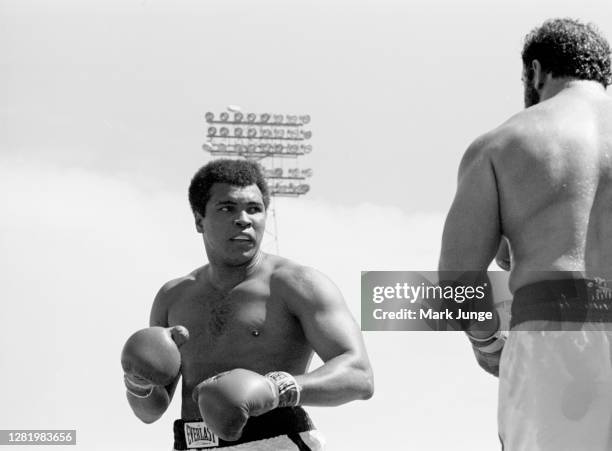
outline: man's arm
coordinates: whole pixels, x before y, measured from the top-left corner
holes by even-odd
[[[475,280],[487,280],[486,270],[498,251],[502,237],[498,186],[487,138],[480,138],[469,147],[462,160],[459,171],[457,192],[445,223],[439,267],[440,280],[448,280],[457,277],[457,273],[472,272],[466,275],[467,280],[458,282],[470,284]],[[480,301],[479,310],[495,312],[491,320],[481,321],[470,324],[468,333],[479,365],[492,374],[498,375],[500,358],[504,340],[499,331],[500,319],[496,312],[492,297],[488,295]],[[500,254],[505,256],[503,246]]]
[[[152,391],[148,397],[139,397],[127,392],[126,395],[130,406],[137,417],[145,423],[149,424],[159,419],[167,409],[172,399],[180,377],[180,372],[171,383],[165,386],[154,386]],[[169,299],[167,284],[160,289],[154,300],[150,316],[149,327],[159,326],[164,328],[168,327],[167,315]]]
[[[326,276],[311,268],[300,267],[283,271],[278,277],[278,282],[282,295],[290,310],[298,319],[309,343],[324,362],[322,366],[309,373],[295,376],[297,383],[301,386],[300,405],[336,406],[357,399],[369,399],[373,393],[373,375],[363,341],[360,329],[350,313],[339,290]]]
[[[488,150],[486,138],[481,138],[473,143],[465,153],[460,165],[457,191],[445,223],[439,267],[440,272],[451,271],[485,271],[494,257],[501,239],[501,223],[499,209],[498,187],[494,168]]]

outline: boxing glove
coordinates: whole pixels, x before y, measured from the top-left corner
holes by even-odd
[[[182,326],[175,326],[170,328],[152,327],[140,330],[133,334],[127,341],[122,351],[121,358],[121,363],[125,374],[124,378],[126,387],[131,394],[138,397],[148,397],[156,386],[165,386],[170,384],[179,374],[181,363],[179,347],[188,340],[188,330]]]
[[[193,400],[198,403],[200,412],[204,421],[211,430],[224,440],[232,441],[240,438],[242,431],[250,416],[259,416],[279,406],[296,405],[299,401],[299,388],[293,377],[287,373],[280,372],[270,373],[266,376],[244,369],[235,369],[214,376],[200,383],[193,392]]]
[[[511,271],[512,267],[512,260],[510,248],[508,240],[506,237],[503,237],[500,242],[500,244],[496,255],[495,260],[498,266],[505,271]]]
[[[489,345],[480,347],[481,343],[477,343],[470,339],[472,342],[472,348],[479,365],[483,369],[494,376],[499,377],[501,356],[506,339],[502,336],[498,337],[492,338]]]
[[[489,373],[499,378],[500,363],[502,352],[506,341],[507,335],[504,331],[501,330],[501,325],[498,313],[497,315],[498,327],[496,332],[486,338],[479,338],[475,337],[469,333],[467,333],[469,339],[472,345],[473,350],[479,366]]]

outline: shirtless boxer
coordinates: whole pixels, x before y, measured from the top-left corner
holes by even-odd
[[[611,80],[609,45],[594,27],[569,19],[549,20],[527,35],[522,55],[525,109],[494,130],[478,138],[467,150],[460,165],[457,193],[445,223],[440,262],[440,270],[485,270],[495,256],[502,237],[508,238],[510,252],[498,253],[498,262],[511,266],[510,289],[513,294],[511,329],[501,356],[498,421],[504,450],[612,450],[612,384],[611,347],[612,297],[602,280],[612,279],[612,101],[605,91]],[[473,331],[471,339],[487,340],[484,326],[481,331]],[[497,326],[497,317],[488,324],[489,332]]]
[[[334,406],[358,399],[371,398],[373,391],[372,373],[359,328],[349,312],[337,287],[323,274],[280,257],[263,253],[260,248],[264,232],[269,198],[266,184],[257,164],[242,160],[216,160],[199,169],[188,190],[197,232],[202,235],[209,263],[185,276],[166,283],[154,299],[149,325],[162,327],[153,331],[161,344],[149,344],[147,336],[129,348],[126,381],[129,402],[137,417],[148,423],[157,420],[168,407],[178,380],[182,376],[182,420],[175,421],[175,448],[239,445],[235,449],[321,449],[322,443],[301,405]],[[160,379],[147,383],[145,374],[134,374],[147,354],[146,347],[162,348],[175,346],[172,340],[180,347],[181,370],[171,381]],[[325,363],[311,372],[307,372],[314,351]],[[175,370],[167,366],[164,371],[171,374]]]

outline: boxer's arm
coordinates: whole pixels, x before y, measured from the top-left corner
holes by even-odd
[[[348,309],[339,290],[326,276],[311,268],[300,267],[287,272],[279,277],[282,296],[291,312],[299,321],[309,343],[324,362],[322,366],[309,373],[295,376],[297,383],[301,386],[300,405],[334,406],[357,399],[369,399],[373,393],[373,375],[360,330]]]
[[[159,419],[167,409],[172,399],[177,386],[180,374],[171,383],[166,386],[155,386],[150,395],[144,398],[138,397],[128,392],[127,395],[128,402],[134,413],[142,422],[149,424]],[[168,291],[167,284],[159,290],[154,300],[150,316],[149,325],[151,327],[157,326],[164,327],[168,327],[167,314],[169,301],[171,297]]]
[[[468,148],[460,164],[457,191],[445,223],[439,265],[440,278],[445,280],[445,274],[454,271],[466,271],[485,272],[498,252],[505,257],[505,251],[509,249],[504,247],[502,233],[498,183],[490,152],[492,151],[488,137],[484,137],[477,140]],[[500,318],[497,316],[492,296],[486,296],[483,300],[486,304],[482,308],[496,313],[490,321],[478,322],[470,328],[471,341],[479,364],[483,367],[483,349],[487,359],[486,370],[497,375],[503,340],[493,335],[500,326]]]
[[[497,182],[487,138],[480,138],[469,147],[462,159],[459,170],[457,191],[445,223],[439,264],[440,280],[446,280],[455,276],[446,276],[455,272],[473,271],[478,272],[485,272],[496,254],[502,236]],[[477,338],[488,336],[499,323],[495,317],[492,321],[479,322],[471,329]],[[483,309],[494,311],[492,297],[487,297],[481,301],[490,305],[482,305]]]
[[[499,199],[497,182],[494,167],[489,154],[486,139],[482,138],[473,143],[464,154],[459,170],[457,191],[446,220],[444,228],[439,266],[439,271],[481,271],[486,270],[496,254],[502,237],[501,232],[501,222],[499,210]]]

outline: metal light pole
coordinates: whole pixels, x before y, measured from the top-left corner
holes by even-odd
[[[310,115],[299,115],[264,113],[260,114],[250,113],[244,114],[238,106],[228,106],[226,110],[216,115],[212,112],[206,112],[205,117],[207,125],[207,139],[202,148],[214,157],[244,158],[257,161],[262,165],[269,188],[272,201],[269,209],[273,216],[274,231],[269,233],[273,236],[277,254],[279,250],[278,229],[274,197],[296,197],[307,194],[311,186],[305,181],[313,175],[312,169],[299,168],[299,159],[312,151],[312,145],[308,143],[313,133],[303,128],[311,121]]]

